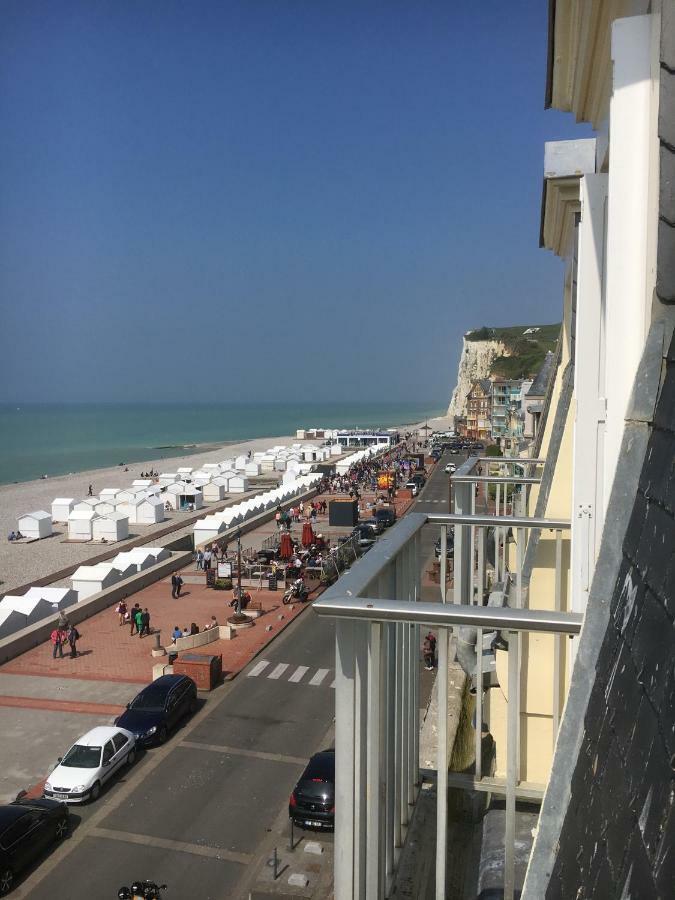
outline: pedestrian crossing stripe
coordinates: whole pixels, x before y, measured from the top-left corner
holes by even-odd
[[[301,683],[313,687],[326,686],[326,680],[331,670],[327,668],[318,668],[310,678],[304,678],[311,669],[307,666],[293,666],[287,663],[279,663],[275,665],[266,660],[259,660],[247,674],[247,677],[257,677],[262,676],[272,680],[281,680],[296,684]],[[334,679],[329,686],[335,688]]]

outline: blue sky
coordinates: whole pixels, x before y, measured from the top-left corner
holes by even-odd
[[[227,399],[448,400],[464,330],[485,324],[558,321],[562,294],[560,263],[537,246],[544,140],[587,135],[569,117],[543,109],[546,51],[545,2],[481,3],[318,0],[226,2],[4,0],[0,30],[0,283],[2,302],[0,401]]]

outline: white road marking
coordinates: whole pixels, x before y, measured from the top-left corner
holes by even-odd
[[[329,671],[328,669],[318,669],[316,673],[313,677],[308,683],[313,686],[318,686],[322,683]]]
[[[308,670],[310,668],[306,666],[298,666],[293,674],[289,677],[288,681],[296,683],[300,681]]]
[[[284,663],[279,663],[274,669],[267,677],[270,679],[279,679],[288,667],[288,664]]]
[[[269,665],[269,661],[262,660],[254,666],[252,670],[247,673],[248,677],[255,677],[261,674]]]

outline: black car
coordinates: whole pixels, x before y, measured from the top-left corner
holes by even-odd
[[[446,552],[446,558],[454,558],[454,540],[451,534],[448,534]],[[441,556],[441,540],[442,539],[438,538],[435,545],[435,558],[438,560]]]
[[[162,676],[146,687],[127,705],[127,711],[115,720],[115,725],[126,729],[135,735],[138,744],[164,743],[168,734],[186,716],[194,712],[197,707],[197,689],[194,681],[186,675],[167,674]]]
[[[40,857],[52,844],[61,840],[68,834],[70,825],[68,807],[60,802],[47,799],[28,800],[24,799],[0,807],[0,895],[7,894],[13,886],[16,875]]]
[[[313,755],[289,798],[289,816],[294,822],[302,827],[322,829],[333,829],[335,809],[335,750],[329,749]]]
[[[377,508],[374,514],[375,519],[383,524],[385,528],[395,524],[396,518],[396,510],[392,507]]]
[[[378,535],[382,533],[384,529],[384,525],[380,522],[373,518],[370,519],[360,520],[356,523],[358,527],[364,527],[369,529],[374,535]]]

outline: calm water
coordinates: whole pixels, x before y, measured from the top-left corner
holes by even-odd
[[[413,404],[314,404],[117,405],[34,405],[16,406],[0,405],[0,483],[30,480],[46,474],[51,476],[161,457],[181,456],[186,453],[185,445],[245,440],[260,437],[294,434],[297,428],[314,427],[392,426],[444,414],[445,408]]]

